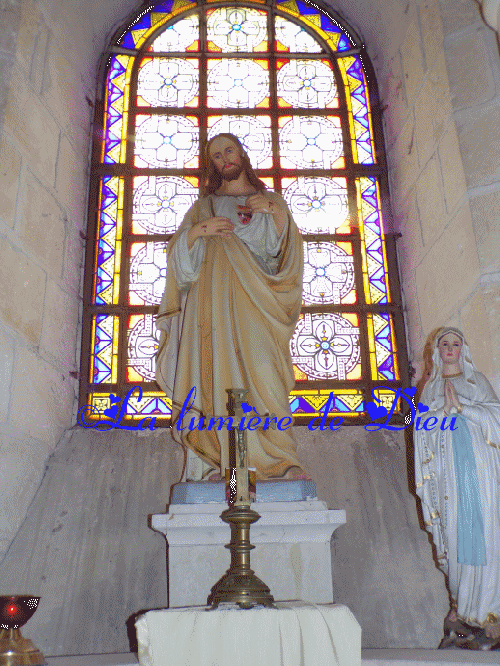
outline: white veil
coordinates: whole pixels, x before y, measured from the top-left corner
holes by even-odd
[[[435,339],[432,358],[433,366],[430,378],[427,383],[424,389],[425,396],[422,396],[431,410],[441,407],[444,401],[444,379],[442,378],[443,366],[442,360],[438,348],[439,342],[443,336],[452,333],[456,335],[461,339],[463,344],[461,350],[459,358],[459,364],[466,380],[472,384],[476,385],[475,374],[477,370],[473,363],[468,345],[463,334],[459,329],[452,327],[445,327],[440,330]]]

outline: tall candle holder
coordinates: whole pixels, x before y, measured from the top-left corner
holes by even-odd
[[[225,546],[231,553],[230,567],[221,579],[213,587],[206,603],[214,610],[221,603],[235,603],[245,610],[258,605],[273,606],[274,600],[269,588],[254,572],[250,567],[250,551],[255,548],[250,542],[250,526],[260,518],[259,514],[250,508],[248,461],[248,452],[246,430],[234,429],[230,431],[230,448],[234,454],[234,462],[236,470],[236,496],[231,506],[221,514],[221,519],[231,526],[231,542]],[[247,389],[226,389],[229,395],[228,412],[230,416],[235,416],[238,423],[245,417],[242,406],[247,393]]]

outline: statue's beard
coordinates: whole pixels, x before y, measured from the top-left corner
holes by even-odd
[[[224,168],[221,173],[223,180],[228,181],[236,180],[240,175],[244,169],[243,165],[233,165],[229,168]]]

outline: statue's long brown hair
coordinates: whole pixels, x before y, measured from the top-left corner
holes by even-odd
[[[435,342],[441,331],[443,331],[445,327],[439,327],[434,329],[427,337],[423,352],[423,357],[424,365],[422,375],[417,383],[416,399],[415,402],[418,403],[422,394],[425,385],[431,376],[433,368],[433,362],[432,358],[434,350]]]
[[[238,138],[234,135],[230,133],[221,133],[213,137],[205,144],[204,155],[208,170],[207,174],[206,193],[211,194],[215,193],[221,186],[223,181],[222,175],[218,170],[210,157],[209,150],[212,143],[216,138],[223,137],[232,140],[240,151],[242,158],[242,163],[248,180],[253,187],[258,191],[266,189],[265,185],[257,176],[254,171],[247,154]]]

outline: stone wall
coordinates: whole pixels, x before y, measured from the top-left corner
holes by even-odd
[[[168,606],[165,539],[148,528],[148,515],[163,512],[169,500],[170,486],[179,476],[175,445],[171,445],[169,435],[163,431],[137,434],[124,431],[99,432],[74,429],[59,441],[48,463],[47,470],[26,518],[0,566],[0,594],[27,593],[42,597],[37,611],[26,627],[26,633],[46,655],[95,654],[130,651],[129,637],[135,638],[133,623],[126,623],[132,615],[144,609]]]
[[[86,216],[90,128],[98,62],[113,29],[138,3],[134,0],[109,0],[105,3],[63,0],[0,0],[2,27],[0,35],[0,363],[0,558],[18,534],[2,566],[3,583],[19,583],[18,591],[40,591],[47,604],[47,616],[36,614],[42,648],[48,640],[52,654],[72,651],[109,651],[127,649],[122,629],[115,631],[111,643],[95,622],[88,637],[80,635],[86,619],[80,613],[106,609],[104,627],[113,627],[121,600],[112,585],[102,591],[103,578],[112,570],[117,589],[128,575],[126,603],[134,610],[157,602],[153,588],[146,594],[134,587],[133,577],[152,548],[147,543],[127,561],[118,558],[129,547],[126,540],[117,547],[117,528],[112,519],[117,505],[104,500],[113,492],[118,503],[125,498],[110,476],[123,456],[116,450],[107,453],[105,474],[95,478],[88,459],[78,457],[69,437],[77,385],[70,373],[78,370],[80,284]],[[445,322],[461,326],[467,336],[477,365],[500,388],[499,318],[500,240],[499,224],[499,58],[495,34],[485,26],[475,0],[339,1],[334,4],[363,34],[378,77],[384,115],[395,226],[404,236],[398,241],[411,359],[417,366],[427,333]],[[348,525],[339,534],[333,551],[337,577],[336,599],[350,604],[365,628],[366,646],[433,645],[446,605],[443,579],[434,567],[426,535],[418,527],[415,500],[408,491],[403,441],[363,436],[360,429],[345,429],[344,438],[301,436],[302,456],[319,485],[320,494],[332,507],[348,509]],[[139,496],[149,477],[142,476],[121,515],[154,506],[150,495],[145,503]],[[70,519],[58,493],[73,473],[77,477]],[[163,500],[173,476],[172,459],[164,459],[165,476],[151,491]],[[80,432],[75,441],[82,450],[93,450],[93,436]],[[58,444],[55,463],[40,486],[48,457]],[[111,528],[110,540],[101,543],[105,529],[87,522],[93,517]],[[408,611],[414,589],[422,592],[414,609]],[[15,578],[20,562],[15,553],[24,556],[21,578]],[[51,544],[54,561],[43,554],[47,543]],[[74,560],[61,556],[71,546]],[[152,566],[153,580],[162,567]],[[370,595],[361,593],[371,580]],[[130,521],[124,533],[133,534]]]
[[[1,0],[0,5],[0,279],[0,457],[0,560],[20,525],[42,477],[48,456],[65,430],[71,426],[78,381],[70,373],[76,373],[79,366],[78,353],[81,273],[87,218],[88,160],[93,99],[95,95],[97,64],[105,45],[106,35],[114,23],[133,8],[117,1],[102,3],[106,7],[94,8],[77,0]],[[95,19],[99,28],[98,40],[93,26]]]
[[[415,367],[419,367],[425,338],[436,327],[447,324],[460,327],[466,335],[477,367],[488,376],[498,391],[500,387],[499,317],[500,313],[500,228],[498,224],[500,198],[500,62],[496,33],[485,25],[475,0],[423,0],[407,6],[406,31],[396,30],[390,59],[374,56],[383,106],[395,229],[404,234],[398,242],[401,277],[406,306],[406,319],[410,359]]]
[[[164,537],[148,529],[148,514],[165,512],[171,484],[178,480],[182,466],[179,448],[165,431],[135,433],[115,431],[101,433],[76,428],[59,442],[49,461],[47,472],[25,519],[0,567],[0,594],[23,590],[41,596],[40,606],[25,631],[46,655],[93,654],[129,651],[134,635],[130,617],[141,610],[167,606],[167,594]],[[414,497],[408,490],[406,447],[402,432],[367,433],[362,427],[345,427],[337,431],[311,432],[305,427],[297,427],[298,456],[317,483],[318,495],[329,507],[346,509],[347,524],[337,529],[332,546],[333,601],[348,605],[363,628],[363,647],[436,647],[440,640],[442,623],[449,602],[442,575],[436,568],[426,532],[420,529]],[[222,547],[220,555],[229,565],[229,553]]]

